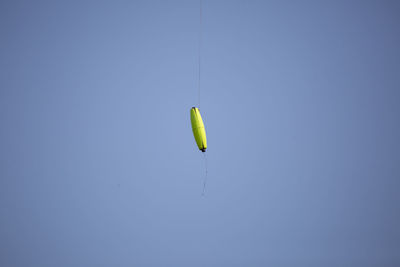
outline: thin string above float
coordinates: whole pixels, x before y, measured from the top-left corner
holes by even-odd
[[[202,0],[200,0],[200,4],[199,21],[199,33],[198,56],[198,107],[200,110],[201,96],[201,59],[202,41]]]

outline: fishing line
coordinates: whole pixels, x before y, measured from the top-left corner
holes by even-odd
[[[202,42],[202,0],[200,0],[199,3],[199,24],[198,51],[198,107],[200,110],[201,98],[201,62]],[[207,158],[205,153],[202,153],[204,157],[205,169],[205,174],[203,182],[203,186],[202,195],[203,197],[205,194],[206,185],[207,183],[208,173]]]
[[[208,176],[208,167],[206,153],[201,153],[204,155],[205,169],[205,176],[203,182],[203,187],[202,196],[206,195],[205,194],[206,185]]]
[[[198,54],[198,106],[200,110],[200,99],[201,77],[201,60],[202,34],[202,0],[200,0],[200,13],[199,34]]]

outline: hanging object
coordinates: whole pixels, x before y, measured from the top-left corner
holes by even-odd
[[[191,116],[191,122],[193,134],[198,147],[202,152],[206,152],[207,145],[206,134],[204,124],[198,108],[194,107],[192,107],[190,112]]]
[[[198,58],[198,108],[194,107],[191,108],[190,113],[192,129],[195,140],[198,147],[203,153],[205,164],[205,176],[203,182],[203,188],[202,195],[204,197],[207,180],[208,173],[206,153],[204,153],[207,148],[207,142],[205,129],[203,121],[199,111],[200,105],[201,80],[201,63],[202,29],[202,0],[200,0],[200,9],[199,16],[200,14],[199,33]]]

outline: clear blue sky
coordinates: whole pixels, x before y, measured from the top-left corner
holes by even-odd
[[[0,1],[0,265],[5,267],[24,266],[290,266],[400,266],[400,118],[400,5],[398,1],[213,1],[203,0],[202,98],[201,109],[207,132],[209,178],[205,197],[201,197],[204,163],[191,132],[189,109],[197,104],[198,1]]]

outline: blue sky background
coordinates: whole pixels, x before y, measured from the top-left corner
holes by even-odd
[[[201,197],[204,162],[192,136],[189,111],[197,102],[199,1],[0,1],[0,266],[350,266],[400,266],[400,144],[400,4],[396,1],[211,1],[203,0],[202,92],[201,109],[207,132],[209,177],[205,197]]]

